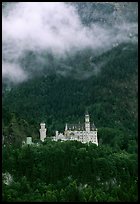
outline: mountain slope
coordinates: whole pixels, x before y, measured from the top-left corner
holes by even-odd
[[[35,127],[39,129],[39,124],[42,120],[46,122],[49,134],[54,134],[54,130],[64,131],[65,122],[76,122],[84,120],[84,113],[87,107],[91,116],[91,122],[93,119],[97,128],[107,127],[121,130],[124,134],[128,134],[130,138],[136,136],[137,128],[137,45],[123,44],[100,56],[93,58],[96,65],[99,65],[99,62],[104,62],[102,66],[97,66],[97,71],[93,72],[94,66],[92,66],[91,58],[93,53],[87,52],[78,57],[68,58],[63,62],[64,66],[76,66],[71,72],[66,72],[65,76],[54,72],[50,75],[43,73],[43,76],[36,77],[11,89],[11,91],[4,93],[3,102],[3,106],[11,112],[17,113],[20,117],[26,119],[29,123],[34,123]],[[75,74],[82,68],[85,75],[89,71],[89,77],[81,77]],[[79,66],[80,63],[83,67]],[[54,61],[54,67],[56,62]]]

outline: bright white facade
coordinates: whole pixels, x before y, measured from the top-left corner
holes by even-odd
[[[97,129],[94,124],[93,122],[91,125],[90,120],[90,118],[88,113],[86,113],[85,116],[85,123],[83,124],[66,124],[64,134],[60,133],[59,135],[58,131],[56,131],[56,135],[53,137],[52,138],[53,141],[57,141],[59,140],[63,141],[70,140],[74,140],[79,141],[83,143],[87,143],[91,142],[97,145],[98,146]]]
[[[46,137],[46,132],[45,123],[41,123],[40,126],[41,126],[40,131],[40,139],[43,143],[44,141],[44,140]]]

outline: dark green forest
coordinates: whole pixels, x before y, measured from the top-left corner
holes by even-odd
[[[98,57],[93,57],[94,63],[97,64],[102,61],[107,63],[101,67],[99,72],[94,72],[88,78],[80,79],[87,71],[93,69],[91,65],[91,58],[94,54],[90,49],[82,53],[77,53],[77,56],[69,57],[65,58],[65,64],[67,63],[74,67],[72,71],[64,76],[61,75],[55,72],[54,67],[60,66],[55,58],[50,59],[53,63],[52,67],[53,73],[48,73],[45,69],[43,75],[37,76],[17,86],[13,86],[10,90],[6,89],[4,84],[3,87],[3,132],[5,136],[11,133],[11,129],[17,136],[19,131],[24,132],[22,135],[22,141],[28,135],[32,135],[35,139],[39,138],[39,130],[40,122],[44,121],[48,129],[48,136],[54,134],[55,130],[64,131],[64,127],[66,122],[72,123],[83,122],[85,110],[88,109],[92,121],[94,121],[96,126],[102,130],[108,128],[111,130],[119,131],[130,140],[132,139],[136,140],[137,136],[137,69],[137,45],[125,44],[112,49],[112,50]],[[80,76],[75,70],[80,70]],[[34,58],[34,55],[32,55],[31,62]],[[26,131],[21,131],[26,128]],[[17,128],[14,128],[15,124]],[[82,75],[82,70],[84,70]]]
[[[98,202],[125,201],[123,202],[137,201],[137,186],[138,182],[137,173],[137,158],[136,154],[131,154],[125,151],[117,151],[108,145],[102,145],[98,147],[94,144],[90,143],[89,145],[74,141],[58,142],[46,141],[40,146],[25,146],[21,148],[14,148],[11,146],[3,148],[3,169],[8,172],[13,176],[13,180],[9,185],[3,184],[3,201],[28,201],[65,202],[70,202],[74,201],[79,202]]]
[[[138,196],[138,74],[138,49],[137,42],[138,6],[136,2],[99,2],[67,2],[67,5],[53,5],[49,7],[37,4],[37,11],[31,4],[26,7],[25,2],[2,2],[2,35],[2,60],[3,64],[2,93],[2,202],[9,202],[131,202],[138,202]],[[99,144],[98,146],[92,143],[86,144],[76,141],[51,141],[50,137],[55,135],[55,131],[63,132],[66,123],[83,123],[86,110],[90,116],[90,121],[94,123],[98,131],[97,135]],[[47,136],[44,142],[40,141],[39,131],[41,122],[45,122],[47,130]],[[28,136],[32,137],[33,145],[27,145],[26,141]],[[85,46],[87,39],[91,34],[91,45]],[[42,41],[43,38],[49,38],[50,33],[50,41]],[[71,30],[78,36],[71,35]],[[61,47],[65,48],[61,55]],[[22,73],[26,75],[24,80]],[[70,5],[74,7],[71,11]],[[54,19],[58,16],[58,21]],[[79,42],[79,38],[84,41]]]
[[[3,83],[2,127],[4,138],[2,153],[2,165],[3,173],[9,172],[12,176],[13,180],[10,185],[6,185],[3,181],[3,201],[40,201],[63,202],[67,201],[86,202],[96,202],[101,201],[105,202],[118,201],[137,201],[137,179],[138,175],[137,168],[137,129],[138,125],[137,120],[137,46],[130,44],[123,44],[97,57],[93,57],[94,64],[98,64],[100,61],[107,62],[101,67],[99,72],[95,72],[87,77],[83,77],[88,70],[91,74],[91,56],[94,56],[91,50],[84,51],[73,56],[69,56],[62,62],[66,65],[71,63],[74,69],[64,75],[60,74],[54,69],[48,73],[45,70],[44,73],[18,85],[11,86],[9,90]],[[99,146],[92,144],[83,144],[79,142],[53,142],[49,140],[49,136],[54,135],[55,130],[64,131],[65,122],[77,123],[79,121],[84,122],[84,113],[87,108],[92,120],[98,129],[98,134]],[[46,123],[47,129],[47,140],[38,146],[36,144],[39,140],[39,126],[42,121]],[[21,147],[22,142],[28,136],[32,136],[35,144],[31,146],[26,146]],[[50,60],[52,68],[60,67],[60,63],[51,55]],[[33,61],[35,55],[31,54],[28,59],[30,64],[30,60]],[[80,70],[83,75],[79,75],[78,70]]]

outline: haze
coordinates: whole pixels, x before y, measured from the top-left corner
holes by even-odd
[[[67,3],[59,2],[20,2],[13,5],[15,6],[8,6],[8,9],[3,9],[2,18],[2,72],[3,80],[6,79],[15,83],[18,83],[28,79],[28,70],[24,70],[21,64],[19,64],[19,60],[25,52],[29,51],[40,52],[50,52],[55,55],[64,57],[67,53],[71,53],[88,48],[95,50],[100,50],[100,53],[104,52],[112,48],[115,43],[130,42],[136,42],[138,38],[131,38],[130,39],[131,35],[136,36],[137,34],[137,22],[130,22],[121,15],[119,22],[115,21],[111,27],[106,24],[101,25],[99,22],[95,22],[88,26],[83,24],[79,15],[76,9],[73,5]],[[105,13],[106,16],[111,18],[110,14]],[[95,18],[97,15],[95,12]]]

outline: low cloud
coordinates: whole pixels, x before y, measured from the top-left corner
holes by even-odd
[[[10,63],[4,63],[3,61],[3,63],[2,67],[3,65],[2,74],[3,76],[6,80],[9,79],[15,83],[18,83],[23,81],[28,78],[26,77],[28,76],[21,67],[18,66],[18,64]]]
[[[137,35],[137,22],[122,21],[114,23],[111,27],[105,24],[101,25],[101,24],[97,22],[93,23],[88,27],[83,24],[79,15],[75,7],[67,3],[57,2],[20,2],[11,7],[8,5],[7,10],[3,8],[2,21],[2,51],[3,65],[2,69],[3,79],[7,78],[11,81],[18,83],[28,78],[28,71],[25,72],[24,67],[19,63],[19,59],[28,51],[38,52],[50,52],[55,55],[64,57],[67,53],[74,52],[88,48],[95,50],[100,50],[102,53],[111,48],[113,44],[131,41],[132,43],[132,39],[130,35]],[[133,38],[133,42],[137,40],[136,38]]]

